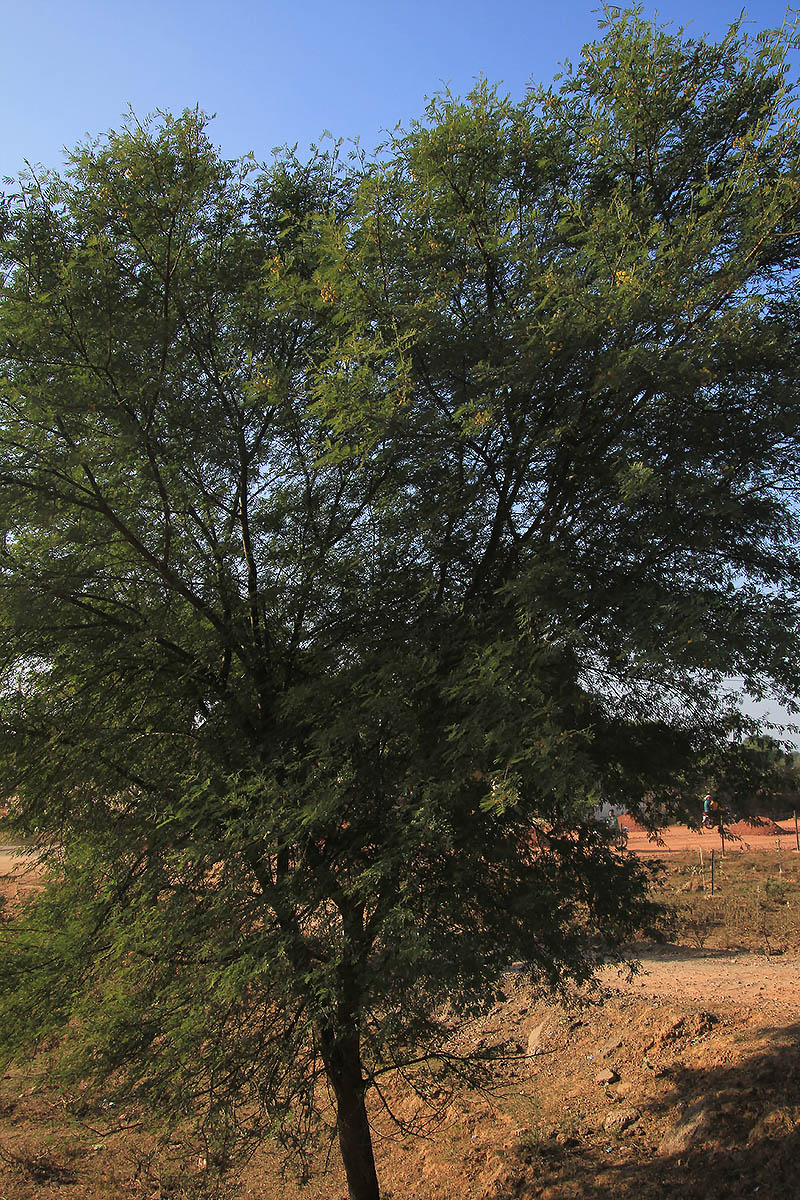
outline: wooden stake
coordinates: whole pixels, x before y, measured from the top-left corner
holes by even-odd
[[[715,888],[715,852],[712,847],[711,854],[711,893],[713,896]]]

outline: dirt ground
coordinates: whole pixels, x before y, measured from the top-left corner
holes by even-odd
[[[380,1103],[373,1108],[376,1153],[384,1200],[686,1200],[738,1200],[748,1195],[784,1200],[800,1195],[800,957],[797,937],[786,937],[757,952],[709,944],[636,944],[629,949],[639,968],[634,975],[609,966],[600,971],[599,986],[559,1005],[533,992],[518,972],[506,977],[503,996],[490,1012],[461,1031],[452,1048],[499,1055],[483,1088],[442,1092],[438,1113],[425,1107],[399,1082],[386,1087],[383,1099],[399,1119],[431,1118],[424,1134],[400,1135]],[[23,1066],[0,1078],[0,1200],[194,1200],[227,1196],[240,1200],[343,1200],[346,1192],[334,1152],[319,1158],[311,1181],[302,1188],[268,1147],[262,1148],[239,1177],[218,1181],[206,1172],[201,1144],[178,1131],[167,1145],[156,1144],[137,1115],[96,1111],[86,1114]],[[706,892],[684,891],[701,886],[700,859],[721,853],[719,835],[675,828],[656,846],[636,830],[629,834],[629,849],[663,859],[672,895],[703,912],[717,900]],[[735,865],[767,880],[795,878],[798,861],[793,831],[776,837],[771,831],[726,845],[724,887],[732,895]],[[37,885],[29,864],[17,862],[14,876],[0,886],[10,898]],[[800,929],[796,892],[786,891],[786,906],[783,930]]]
[[[626,830],[628,837],[628,849],[640,855],[667,858],[682,851],[704,852],[709,855],[712,849],[717,853],[722,852],[722,839],[716,830],[692,830],[683,825],[672,825],[661,831],[657,839],[627,816],[623,816],[619,822]],[[734,853],[749,850],[773,853],[779,848],[781,853],[790,854],[797,852],[797,837],[793,825],[786,821],[779,823],[764,818],[763,825],[752,825],[743,821],[736,822],[727,829],[724,847],[725,853]]]
[[[630,948],[642,964],[640,972],[629,984],[616,977],[616,968],[604,968],[599,977],[607,987],[619,995],[645,997],[698,1006],[710,1004],[734,1005],[748,1012],[753,1020],[768,1024],[800,1020],[800,959],[796,955],[766,956],[687,947],[641,945]]]

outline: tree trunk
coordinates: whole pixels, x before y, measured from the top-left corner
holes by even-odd
[[[358,1039],[353,1037],[335,1039],[323,1039],[323,1057],[328,1077],[335,1094],[337,1106],[337,1128],[340,1151],[346,1174],[350,1200],[380,1200],[378,1182],[375,1167],[370,1129],[365,1106],[365,1089],[362,1072]]]

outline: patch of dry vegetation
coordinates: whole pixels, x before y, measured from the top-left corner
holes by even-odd
[[[723,856],[717,851],[714,856],[712,889],[712,866],[710,854],[685,852],[671,857],[668,869],[658,882],[654,893],[671,914],[670,940],[678,944],[713,949],[759,952],[770,954],[800,951],[800,856],[777,843],[775,849],[757,851],[735,850]]]

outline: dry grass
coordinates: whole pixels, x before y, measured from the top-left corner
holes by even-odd
[[[671,915],[670,941],[701,948],[771,953],[800,952],[800,855],[786,851],[785,847],[779,850],[731,851],[723,857],[718,850],[714,853],[712,893],[712,862],[709,853],[702,855],[685,852],[672,856],[655,893]]]

